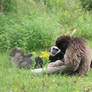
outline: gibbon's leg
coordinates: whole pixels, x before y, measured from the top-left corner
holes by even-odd
[[[79,74],[80,76],[87,75],[89,70],[90,70],[90,68],[92,57],[92,53],[90,48],[88,46],[87,49],[86,54],[82,59],[82,63],[79,69]]]
[[[51,74],[52,73],[63,72],[63,70],[64,70],[66,66],[62,65],[63,66],[51,67],[47,67],[35,69],[31,70],[31,73],[39,73],[37,74],[44,73]]]
[[[55,67],[49,66],[51,67],[48,66],[43,68],[35,69],[31,70],[31,73],[35,73],[40,74],[41,73],[45,74],[48,73],[46,74],[58,73],[67,72],[71,72],[73,70],[71,66],[67,65],[63,65],[59,66],[53,66]]]
[[[37,74],[44,73],[51,74],[52,73],[63,72],[64,69],[65,71],[67,66],[63,64],[65,63],[60,60],[58,60],[55,62],[49,63],[47,67],[36,69],[31,70],[31,73],[39,73]]]
[[[91,60],[87,59],[87,56],[86,58],[84,57],[82,61],[83,61],[78,70],[80,76],[87,75],[89,70],[90,70],[90,66]],[[85,67],[86,67],[86,68],[85,69]]]
[[[71,50],[72,49],[68,49],[67,51],[66,49],[66,54],[64,55],[64,59],[65,65],[68,64],[69,64],[73,67],[71,67],[73,71],[70,72],[75,72],[79,74],[81,76],[86,75],[90,69],[91,60],[91,56],[90,49],[87,49],[86,53],[85,53],[83,57],[83,55],[81,56],[77,50],[76,53],[72,53]],[[72,51],[74,52],[73,49]],[[68,69],[68,68],[67,67],[67,69]]]

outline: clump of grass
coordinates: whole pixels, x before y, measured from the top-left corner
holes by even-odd
[[[13,16],[9,17],[6,15],[1,14],[1,22],[3,22],[3,24],[1,24],[0,29],[1,27],[0,38],[0,50],[4,49],[8,50],[7,49],[14,47],[21,47],[27,49],[25,50],[35,49],[39,48],[37,49],[50,47],[54,42],[56,38],[58,33],[59,33],[58,29],[57,20],[56,18],[45,15],[41,16],[38,17],[38,16],[34,18],[33,16],[31,19],[31,15],[26,16],[22,17],[18,16],[20,17]],[[4,25],[3,25],[6,21],[8,23]],[[18,18],[20,20],[15,20]]]

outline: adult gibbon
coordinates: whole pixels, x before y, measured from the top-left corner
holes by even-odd
[[[66,35],[67,36],[63,35],[65,36],[61,36],[57,38],[55,47],[54,49],[54,53],[52,49],[51,54],[53,55],[50,55],[51,64],[50,62],[47,67],[46,69],[46,67],[42,69],[41,68],[37,70],[38,69],[32,70],[31,71],[32,73],[36,72],[36,73],[40,72],[39,73],[41,72],[46,73],[47,71],[48,75],[50,73],[63,72],[70,73],[74,73],[74,74],[76,73],[80,75],[80,76],[88,74],[88,71],[89,73],[92,57],[92,52],[86,41],[82,38],[78,37],[73,37]],[[53,56],[55,53],[55,48],[56,48],[58,52],[57,54],[60,54],[56,56],[58,57],[53,58]],[[63,58],[63,62],[62,60]],[[52,48],[53,50],[53,47]]]

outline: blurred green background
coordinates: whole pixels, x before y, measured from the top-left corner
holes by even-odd
[[[0,0],[0,51],[5,51],[13,47],[20,47],[26,50],[44,49],[48,48],[55,43],[56,38],[61,35],[65,34],[68,32],[70,35],[72,29],[76,29],[76,32],[72,35],[82,37],[89,41],[91,41],[92,39],[92,12],[91,14],[92,6],[92,0]]]

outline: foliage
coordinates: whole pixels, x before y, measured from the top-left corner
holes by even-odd
[[[77,30],[74,35],[75,36],[80,36],[84,38],[89,39],[91,40],[92,38],[91,33],[92,35],[92,21],[91,23],[92,18],[88,11],[84,11],[82,8],[81,3],[79,0],[41,0],[14,0],[15,4],[14,6],[12,0],[8,0],[6,4],[10,7],[12,5],[14,8],[15,9],[11,8],[5,9],[5,12],[3,9],[3,12],[0,12],[0,51],[5,49],[6,50],[13,47],[20,47],[26,50],[42,49],[47,48],[54,44],[57,37],[62,34],[62,35],[67,33],[67,31],[70,35],[72,29],[74,28],[77,29]],[[0,5],[4,7],[3,3],[2,5],[1,2],[2,0],[0,2]]]
[[[16,6],[16,2],[12,0],[0,0],[0,11],[7,11],[16,10],[14,6]]]
[[[89,9],[87,10],[91,10],[92,8],[92,0],[80,0],[84,8]]]
[[[91,40],[92,38],[92,34],[91,36],[92,32],[91,29],[92,31],[92,26],[91,28],[92,24],[91,21],[92,17],[88,15],[90,14],[88,13],[86,14],[84,14],[80,16],[77,20],[78,22],[77,21],[74,25],[75,28],[77,28],[77,31],[75,35],[78,36],[83,37],[83,38]]]
[[[11,15],[9,16],[1,14],[0,17],[1,22],[0,29],[1,30],[0,33],[0,50],[8,49],[14,47],[21,47],[27,49],[25,50],[29,50],[33,49],[32,50],[37,48],[38,49],[46,48],[50,46],[51,46],[52,43],[53,45],[55,38],[56,40],[56,37],[59,32],[57,32],[58,27],[56,23],[57,19],[53,17],[54,18],[50,18],[49,16],[42,15],[44,16],[35,17],[30,15],[30,16],[17,17],[16,15],[12,16]]]

